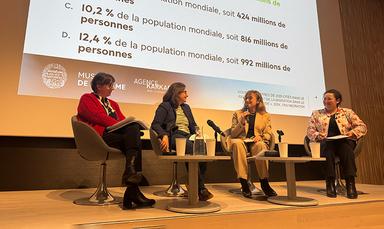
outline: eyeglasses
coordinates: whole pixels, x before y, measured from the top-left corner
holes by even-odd
[[[116,84],[112,83],[107,85],[106,86],[110,89],[114,89],[114,85]]]

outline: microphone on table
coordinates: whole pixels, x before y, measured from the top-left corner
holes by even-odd
[[[207,124],[216,132],[223,136],[224,138],[225,136],[224,132],[222,132],[220,128],[211,120],[207,120]]]

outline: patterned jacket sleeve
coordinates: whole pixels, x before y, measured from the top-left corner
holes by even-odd
[[[358,139],[363,136],[367,133],[367,128],[366,124],[362,121],[354,111],[350,110],[349,110],[347,114],[348,114],[347,118],[348,118],[350,123],[351,123],[352,130],[351,130],[355,135],[357,139]]]
[[[316,127],[317,117],[317,112],[315,111],[313,112],[312,113],[308,123],[307,132],[307,136],[310,140],[311,141],[317,141],[322,139],[319,139],[319,132]]]

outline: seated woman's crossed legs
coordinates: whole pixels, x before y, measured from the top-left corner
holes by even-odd
[[[232,148],[234,166],[237,173],[237,176],[242,186],[242,193],[245,197],[249,198],[252,196],[251,192],[247,183],[247,179],[249,175],[248,172],[248,167],[247,156],[248,148],[253,156],[257,155],[261,150],[268,150],[268,145],[263,142],[251,143],[250,145],[246,145],[242,139],[231,139],[231,150]],[[263,160],[255,160],[255,164],[260,178],[261,187],[265,195],[270,196],[277,196],[276,192],[270,187],[268,180],[269,173],[268,170],[268,162]]]

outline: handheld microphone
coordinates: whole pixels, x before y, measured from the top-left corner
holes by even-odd
[[[278,139],[280,143],[281,141],[281,136],[285,134],[284,133],[282,130],[278,130],[276,131],[278,135]]]
[[[248,124],[250,120],[249,115],[250,114],[249,110],[248,105],[245,105],[245,112],[248,112],[249,114],[245,116],[245,120]]]
[[[211,120],[207,120],[207,124],[216,132],[223,136],[224,138],[225,136],[224,131],[223,133],[217,125],[215,125],[215,123]]]

